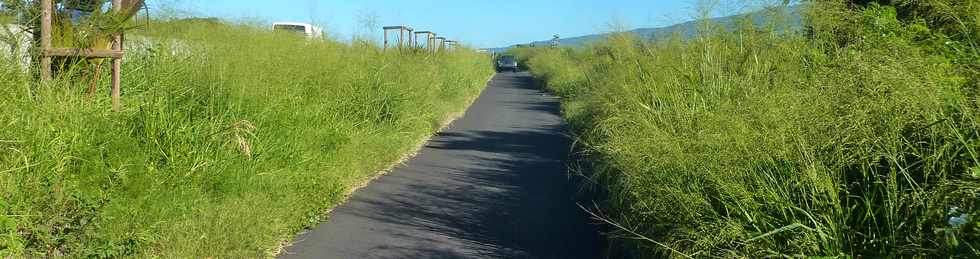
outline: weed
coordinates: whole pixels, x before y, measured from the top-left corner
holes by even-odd
[[[273,253],[278,244],[319,221],[326,210],[344,200],[345,193],[411,151],[416,143],[438,129],[432,123],[445,120],[449,114],[460,111],[481,90],[492,71],[487,57],[465,49],[437,55],[385,52],[370,44],[346,44],[331,40],[311,40],[250,27],[213,22],[177,21],[158,23],[129,33],[123,78],[124,111],[110,112],[108,101],[108,77],[102,77],[96,97],[83,97],[87,84],[60,78],[41,86],[7,62],[0,63],[0,199],[0,257],[44,257],[66,255],[74,257],[262,257]]]
[[[974,65],[972,49],[948,50],[947,45],[967,46],[968,37],[926,20],[907,19],[893,7],[873,4],[856,7],[832,0],[805,3],[806,31],[783,30],[778,26],[743,27],[730,31],[706,28],[696,37],[648,41],[629,34],[615,34],[602,44],[576,49],[523,48],[514,51],[529,65],[531,72],[564,98],[565,113],[579,138],[599,182],[608,194],[604,209],[622,232],[616,243],[641,258],[674,257],[976,257],[980,240],[973,227],[980,204],[980,181],[976,177],[978,139]],[[947,214],[955,206],[960,214]]]

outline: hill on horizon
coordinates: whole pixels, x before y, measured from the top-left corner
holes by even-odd
[[[771,21],[774,15],[785,17],[791,28],[802,28],[802,18],[799,5],[795,5],[784,8],[772,8],[745,14],[741,14],[723,17],[708,19],[708,22],[729,29],[734,29],[739,20],[747,18],[753,21],[758,27]],[[696,36],[699,30],[699,25],[705,20],[694,20],[668,26],[652,28],[641,28],[625,31],[650,40],[666,38],[676,33],[680,34],[683,38],[690,38]],[[614,32],[601,33],[560,39],[558,45],[565,46],[584,46],[590,43],[600,41],[605,39]],[[501,52],[521,45],[544,46],[550,45],[551,40],[543,40],[526,43],[522,43],[504,47],[492,48],[490,49],[496,52]]]

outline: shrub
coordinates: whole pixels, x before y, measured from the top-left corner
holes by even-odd
[[[624,227],[615,243],[641,258],[672,257],[759,257],[782,256],[879,257],[967,257],[980,255],[980,240],[975,225],[980,199],[978,116],[968,64],[929,43],[952,38],[929,23],[903,21],[894,7],[877,5],[856,8],[830,1],[806,5],[808,31],[804,33],[756,28],[731,31],[709,30],[692,39],[675,38],[650,42],[625,34],[614,35],[604,44],[582,49],[537,49],[524,54],[532,72],[563,97],[566,113],[593,168],[593,175],[608,194],[603,209],[611,221]]]
[[[450,114],[458,112],[479,93],[491,71],[488,58],[465,49],[438,55],[386,52],[368,43],[345,44],[332,40],[310,40],[246,26],[178,21],[153,24],[147,29],[130,33],[130,53],[124,61],[123,112],[110,112],[107,95],[108,76],[103,76],[97,97],[83,98],[84,84],[61,78],[44,87],[0,61],[0,150],[0,225],[0,256],[42,257],[68,255],[75,257],[259,257],[275,253],[278,245],[305,227],[317,224],[327,209],[343,201],[350,190],[414,149],[420,140],[433,133]]]

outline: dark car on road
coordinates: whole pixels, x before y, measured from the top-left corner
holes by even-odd
[[[496,60],[496,68],[497,72],[509,71],[516,72],[519,70],[518,62],[516,57],[509,55],[505,55],[500,57]]]

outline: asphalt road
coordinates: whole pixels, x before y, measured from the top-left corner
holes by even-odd
[[[559,113],[559,103],[557,99],[540,90],[527,73],[504,73],[497,75],[465,115],[450,128],[434,137],[421,151],[419,155],[355,193],[349,201],[335,209],[327,221],[298,237],[279,258],[598,258],[604,246],[597,227],[576,204],[579,188],[568,175],[566,166],[571,142],[563,133],[565,125]]]

